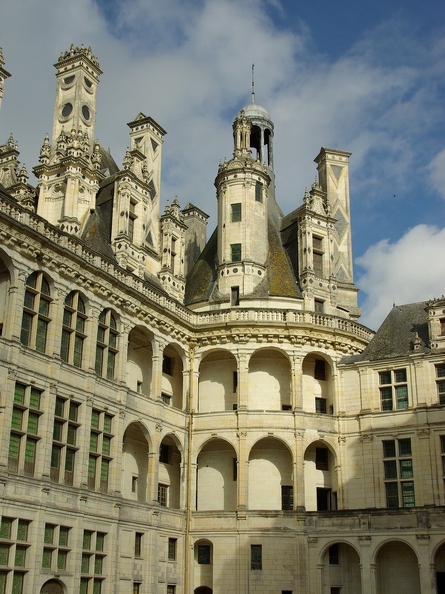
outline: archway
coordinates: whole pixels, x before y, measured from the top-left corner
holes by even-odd
[[[219,350],[210,353],[203,358],[199,368],[199,412],[209,412],[229,410],[236,408],[237,400],[237,366],[235,358],[229,351]]]
[[[59,581],[55,580],[49,580],[49,581],[45,583],[42,587],[40,591],[40,594],[64,594],[65,591],[63,586]]]
[[[395,592],[408,592],[411,594],[421,594],[418,560],[417,556],[412,548],[404,542],[396,541],[392,541],[383,545],[378,552],[376,560],[377,580],[377,594],[392,594]]]
[[[123,497],[143,502],[146,502],[148,482],[148,457],[149,449],[147,441],[142,428],[138,423],[132,423],[127,428],[124,434],[123,441],[122,474],[122,483],[121,488]]]
[[[343,594],[355,594],[362,591],[361,582],[360,557],[355,549],[348,543],[337,542],[330,545],[326,550],[322,558],[323,570],[323,592],[331,592],[337,588]]]
[[[236,509],[237,501],[237,455],[232,445],[225,441],[220,439],[213,439],[204,446],[198,455],[197,468],[197,510],[201,511],[206,510],[221,510],[232,511]]]
[[[248,383],[249,387],[248,400],[248,407],[252,410],[287,410],[291,408],[291,373],[289,361],[285,355],[274,349],[261,349],[253,354],[249,362],[249,376]]]

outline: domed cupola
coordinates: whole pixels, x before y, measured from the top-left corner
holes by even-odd
[[[273,142],[274,126],[266,109],[255,103],[255,97],[253,92],[251,103],[242,108],[238,114],[233,124],[234,132],[235,152],[237,149],[237,140],[236,131],[239,120],[244,118],[250,121],[250,135],[248,139],[247,148],[251,151],[252,157],[273,170]]]

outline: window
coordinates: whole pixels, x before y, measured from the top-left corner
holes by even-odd
[[[65,300],[63,319],[62,338],[60,355],[62,360],[77,367],[82,367],[83,348],[85,337],[85,325],[87,317],[85,314],[85,303],[77,290],[69,294]]]
[[[198,564],[211,564],[211,549],[210,545],[205,544],[201,544],[199,545],[198,546]]]
[[[282,510],[293,510],[293,486],[281,486],[281,492]]]
[[[107,309],[100,314],[98,327],[97,338],[96,353],[95,370],[97,374],[110,379],[114,378],[115,363],[117,352],[117,340],[118,336],[116,319],[111,311]]]
[[[137,203],[132,200],[131,199],[129,207],[128,228],[128,237],[131,243],[132,242],[134,241],[134,232],[135,222],[137,218],[136,213],[136,204]]]
[[[317,488],[317,511],[326,511],[335,510],[337,506],[336,499],[336,493],[331,490],[332,489],[326,488]]]
[[[326,362],[322,359],[317,359],[315,360],[314,371],[314,378],[318,380],[322,380],[322,381],[326,380]]]
[[[445,364],[440,364],[435,366],[436,372],[436,378],[444,378],[436,380],[437,389],[438,395],[438,399],[440,404],[445,404]]]
[[[255,185],[255,201],[259,202],[263,202],[263,185],[261,182],[257,181]]]
[[[255,544],[251,544],[251,569],[254,570],[261,570],[262,568],[262,545]]]
[[[45,569],[50,569],[54,571],[62,571],[67,569],[67,562],[70,549],[68,548],[70,527],[45,524],[44,535],[44,545],[42,559],[42,567]]]
[[[170,464],[171,460],[171,446],[168,445],[162,442],[160,446],[159,461],[163,463]]]
[[[232,389],[233,393],[235,393],[237,392],[238,382],[238,373],[237,371],[233,371],[232,379],[233,377],[232,385]]]
[[[172,273],[175,274],[175,262],[177,250],[176,246],[177,240],[176,238],[172,237],[171,239],[170,260],[170,268]]]
[[[41,415],[40,404],[42,391],[38,390],[33,387],[18,383],[16,382],[14,392],[8,459],[8,469],[12,472],[18,473],[21,472],[28,476],[34,476],[36,456],[37,444],[40,438],[38,435],[39,421]]]
[[[165,393],[161,393],[161,398],[165,405],[171,406],[172,399],[171,395],[169,395]]]
[[[341,587],[330,587],[330,594],[341,594]]]
[[[444,477],[445,479],[445,436],[440,436],[441,455],[442,465],[442,474]]]
[[[158,487],[158,500],[159,504],[163,507],[167,507],[168,503],[168,487],[167,485],[159,484]]]
[[[26,282],[24,305],[21,332],[21,342],[25,345],[34,348],[38,351],[44,353],[46,350],[48,327],[50,322],[49,313],[51,300],[49,284],[42,272],[34,272],[28,278]]]
[[[324,301],[315,299],[314,302],[314,308],[315,312],[319,313],[323,313],[324,311]]]
[[[339,563],[339,546],[337,542],[329,547],[329,564],[334,565],[338,565]]]
[[[408,437],[407,439],[391,440],[383,441],[384,475],[384,479],[386,494],[386,503],[388,508],[411,507],[415,506],[412,456],[411,447],[411,441]]]
[[[105,549],[106,533],[84,530],[83,537],[81,564],[80,594],[102,594],[102,584],[105,578],[105,562],[106,556]]]
[[[6,517],[2,517],[0,527],[0,565],[2,568],[0,571],[0,593],[25,594],[24,583],[27,570],[27,552],[30,545],[28,541],[28,530],[30,523],[28,520]]]
[[[321,448],[317,447],[316,450],[316,469],[321,470],[329,470],[329,465],[328,461],[329,457],[329,450],[326,448]]]
[[[134,551],[135,557],[141,557],[142,545],[142,541],[143,533],[137,532],[136,531],[135,536]]]
[[[176,586],[174,585],[167,585],[167,594],[175,594],[176,590]]]
[[[169,538],[168,541],[168,560],[170,561],[174,561],[176,560],[177,540],[176,538]]]
[[[241,261],[241,257],[242,253],[241,249],[241,245],[242,244],[239,243],[235,244],[231,244],[230,248],[231,250],[231,262],[237,262]]]
[[[324,252],[323,247],[323,238],[313,236],[312,240],[313,254],[313,266],[314,274],[319,277],[323,277],[323,256]]]
[[[53,440],[51,456],[50,479],[55,482],[63,482],[68,485],[73,485],[74,467],[76,453],[78,449],[76,446],[77,436],[77,430],[79,426],[77,422],[79,404],[59,397],[56,398],[54,425],[53,428]]]
[[[237,287],[231,287],[231,305],[234,306],[238,306],[239,304],[239,299],[240,295],[239,286],[235,286]]]
[[[131,492],[133,493],[137,493],[138,483],[138,477],[137,475],[133,475],[131,481]]]
[[[231,204],[231,222],[237,222],[241,221],[241,203],[234,203],[236,204]]]
[[[162,372],[166,374],[172,376],[173,374],[174,360],[171,356],[164,355],[163,357]]]
[[[134,582],[133,585],[133,594],[140,594],[140,588],[141,584],[138,582]]]
[[[238,465],[237,458],[233,458],[232,467],[232,473],[233,481],[237,481],[238,475]]]
[[[445,335],[445,318],[441,318],[440,321],[440,328],[441,332],[440,332],[442,336]]]
[[[401,409],[408,409],[408,397],[407,376],[406,369],[399,369],[397,370],[379,372],[380,395],[381,401],[381,410],[383,411]]]
[[[88,487],[94,490],[98,490],[102,492],[107,492],[108,488],[108,483],[109,467],[112,459],[110,455],[111,454],[112,426],[112,415],[93,409],[91,417],[90,444],[89,450],[88,475]]]
[[[315,409],[316,413],[322,414],[326,414],[327,412],[327,402],[325,398],[321,398],[317,397],[316,399],[315,397]]]

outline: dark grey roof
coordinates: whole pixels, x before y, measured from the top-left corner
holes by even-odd
[[[100,153],[102,158],[101,160],[100,169],[108,176],[114,175],[119,169],[119,168],[111,155],[110,151],[104,148],[103,146],[99,145],[100,149]]]
[[[189,274],[186,283],[184,301],[185,305],[209,299],[215,284],[215,264],[217,252],[217,228],[216,228],[201,254]]]
[[[398,306],[394,305],[392,309],[367,347],[358,357],[354,357],[354,361],[371,361],[408,355],[414,353],[414,344],[416,340],[420,339],[420,352],[429,352],[429,340],[427,316],[425,309],[427,305],[426,301]]]

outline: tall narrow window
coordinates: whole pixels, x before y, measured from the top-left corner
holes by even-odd
[[[324,277],[323,270],[323,256],[324,252],[323,245],[323,239],[319,237],[313,236],[313,266],[314,274],[319,277]]]
[[[239,297],[240,295],[239,286],[235,286],[237,287],[231,287],[231,305],[234,306],[238,306],[239,304]]]
[[[159,484],[158,487],[158,499],[159,505],[163,507],[167,507],[168,505],[168,487],[167,485]]]
[[[21,342],[25,345],[34,348],[40,352],[45,352],[46,348],[48,328],[50,321],[49,313],[51,300],[49,284],[42,272],[34,272],[27,279],[26,284],[21,333]]]
[[[202,544],[198,545],[198,564],[205,564],[203,565],[211,564],[211,546],[206,544]]]
[[[73,485],[74,468],[75,458],[77,450],[77,430],[79,426],[77,421],[79,404],[68,400],[57,397],[56,399],[54,425],[53,428],[53,442],[51,456],[51,463],[50,476],[52,481],[57,482],[63,482],[68,485]]]
[[[112,416],[106,413],[93,409],[91,419],[90,442],[88,468],[88,484],[89,488],[103,492],[107,492],[108,488],[109,468],[112,460],[111,456],[112,424]]]
[[[241,203],[233,203],[235,204],[231,204],[231,222],[240,222],[241,220]]]
[[[128,227],[128,237],[131,242],[135,241],[134,240],[134,234],[135,222],[137,218],[136,213],[136,204],[137,203],[132,200],[131,199],[129,208]]]
[[[329,470],[329,465],[328,461],[329,457],[329,450],[326,448],[318,448],[317,446],[316,451],[316,469],[321,470]]]
[[[172,274],[176,274],[176,266],[175,266],[177,251],[177,239],[173,237],[171,239],[170,261],[170,267]]]
[[[236,244],[231,244],[230,249],[231,247],[231,261],[233,262],[237,262],[241,261],[242,257],[241,246],[240,242]]]
[[[37,445],[40,438],[38,435],[39,427],[39,420],[42,413],[40,406],[41,396],[42,392],[33,387],[18,383],[15,383],[14,395],[8,459],[8,468],[11,472],[22,473],[28,476],[33,476],[35,468]]]
[[[408,409],[408,397],[407,374],[406,369],[398,369],[396,370],[385,371],[379,373],[380,394],[381,402],[381,410],[383,411],[401,409]]]
[[[438,378],[436,381],[437,390],[438,396],[438,400],[440,404],[445,404],[445,364],[440,364],[435,366],[436,372],[436,378]]]
[[[411,449],[411,441],[408,437],[407,439],[389,440],[383,441],[383,450],[384,478],[386,494],[387,508],[411,507],[415,507],[412,454]]]
[[[177,550],[177,539],[175,538],[169,538],[168,541],[168,560],[170,561],[174,561],[176,560]]]
[[[260,204],[263,200],[263,185],[261,182],[257,181],[255,185],[255,201],[260,202]]]
[[[254,570],[261,570],[262,568],[262,545],[256,544],[252,544],[251,547],[251,569]]]
[[[84,530],[80,574],[81,572],[80,591],[81,594],[102,594],[102,586],[106,576],[105,567],[106,553],[104,553],[105,549],[106,535],[105,533]]]
[[[293,510],[293,486],[282,486],[281,488],[282,500],[282,510]]]
[[[141,557],[142,547],[142,541],[143,533],[137,532],[135,534],[135,542],[134,549],[135,557]]]
[[[51,569],[54,571],[66,570],[67,566],[68,556],[70,551],[69,544],[69,537],[70,527],[53,525],[54,524],[45,524],[44,535],[44,545],[42,557],[42,567],[46,569]]]
[[[63,319],[62,339],[60,355],[63,361],[70,363],[78,367],[82,366],[83,347],[85,338],[85,325],[87,317],[85,314],[85,305],[83,300],[78,291],[73,291],[66,297],[65,301]]]
[[[28,565],[28,556],[27,552],[31,545],[28,541],[28,529],[30,522],[20,519],[7,517],[3,516],[1,520],[0,535],[0,565],[2,568],[0,571],[0,590],[1,594],[25,594],[24,586],[26,573],[30,568]]]
[[[118,335],[116,319],[111,310],[107,309],[100,314],[99,319],[97,338],[95,369],[96,373],[109,379],[114,379],[115,362],[118,351],[117,348],[117,339]]]

